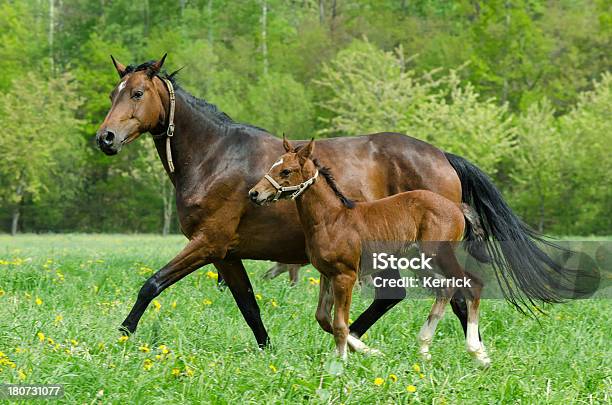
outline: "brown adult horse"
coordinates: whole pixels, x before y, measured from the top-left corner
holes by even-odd
[[[160,74],[166,56],[159,60],[127,67],[112,59],[121,79],[110,95],[113,104],[95,136],[99,147],[107,155],[117,154],[122,146],[135,140],[142,133],[149,132],[153,135],[160,158],[176,190],[176,201],[181,230],[190,241],[180,253],[145,282],[131,311],[121,326],[124,331],[133,333],[148,304],[165,289],[202,266],[212,263],[222,275],[260,346],[268,344],[268,338],[250,282],[241,259],[271,260],[286,263],[306,263],[305,242],[294,202],[283,201],[270,210],[257,209],[245,195],[283,151],[281,140],[256,127],[236,123],[214,106],[192,96],[177,86],[172,75]],[[422,189],[433,191],[457,203],[468,202],[475,208],[486,231],[485,237],[518,241],[515,248],[492,256],[501,269],[508,272],[520,285],[527,284],[527,298],[554,302],[559,298],[549,286],[546,266],[556,266],[533,242],[533,235],[510,210],[488,178],[477,168],[462,158],[443,152],[429,144],[401,134],[383,133],[371,135],[323,140],[317,146],[320,161],[342,175],[340,185],[354,200],[373,200],[407,190]],[[351,334],[358,337],[401,299],[387,300],[379,293],[371,305],[351,326]],[[467,327],[467,308],[461,297],[457,295],[451,303],[466,332]],[[475,235],[468,227],[466,238],[475,241]],[[472,254],[483,246],[475,243]]]
[[[286,151],[259,182],[248,192],[251,200],[260,205],[285,199],[295,200],[301,224],[305,234],[307,251],[310,262],[322,273],[319,301],[316,317],[322,329],[334,335],[337,352],[343,359],[347,359],[347,343],[349,339],[349,313],[353,288],[358,275],[365,244],[371,241],[382,241],[406,246],[416,242],[432,261],[448,282],[449,286],[438,290],[437,298],[419,336],[422,355],[429,357],[429,348],[437,322],[441,317],[445,306],[458,287],[466,300],[468,308],[468,329],[466,339],[467,351],[483,366],[488,366],[490,361],[478,335],[478,322],[479,304],[482,285],[480,280],[465,272],[455,257],[454,250],[458,241],[463,237],[466,219],[471,222],[475,217],[468,205],[453,202],[438,194],[426,190],[408,191],[374,201],[356,203],[345,197],[337,185],[329,169],[321,166],[317,160],[313,160],[314,140],[295,151],[284,138],[283,144]],[[468,280],[469,285],[454,286],[455,280]],[[333,323],[331,317],[331,306],[335,307]],[[472,222],[473,227],[480,228],[478,222]],[[333,303],[327,298],[333,295]]]

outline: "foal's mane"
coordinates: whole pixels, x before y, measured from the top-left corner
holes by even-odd
[[[267,132],[265,129],[252,125],[238,122],[232,119],[229,115],[222,111],[214,104],[208,102],[191,94],[184,89],[177,83],[176,76],[183,67],[169,74],[164,69],[156,75],[160,78],[169,80],[175,88],[175,91],[180,91],[184,96],[188,104],[198,111],[213,119],[216,123],[225,125],[226,126],[240,126]],[[156,62],[155,60],[151,60],[138,65],[128,65],[125,70],[125,74],[134,72],[147,70],[153,66]]]
[[[355,207],[355,202],[345,196],[339,188],[331,171],[330,168],[323,166],[319,163],[317,159],[313,159],[313,162],[317,168],[319,172],[319,174],[323,176],[334,193],[339,199],[345,207],[351,209]]]

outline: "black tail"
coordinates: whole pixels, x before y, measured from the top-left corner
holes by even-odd
[[[523,313],[532,312],[536,301],[550,303],[561,302],[570,295],[574,288],[572,281],[576,279],[575,271],[565,268],[554,261],[539,247],[538,243],[562,249],[544,238],[526,225],[523,221],[514,214],[488,176],[477,167],[465,159],[449,153],[444,154],[459,176],[462,187],[462,200],[474,209],[480,220],[482,231],[477,233],[474,227],[467,227],[465,238],[468,242],[468,252],[479,261],[490,261],[496,272],[496,277],[507,300]],[[518,287],[523,294],[518,294],[512,287]]]

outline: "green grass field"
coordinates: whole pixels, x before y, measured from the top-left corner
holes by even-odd
[[[65,403],[301,403],[450,403],[609,403],[612,399],[612,306],[609,300],[583,301],[548,307],[549,316],[539,317],[540,322],[523,317],[502,301],[483,301],[481,313],[481,331],[494,365],[486,372],[477,368],[466,352],[462,331],[450,309],[438,328],[432,349],[433,361],[424,365],[417,355],[416,335],[429,311],[431,300],[406,301],[400,304],[367,333],[364,342],[384,352],[384,358],[352,354],[345,366],[333,357],[333,338],[320,330],[314,319],[318,273],[312,267],[301,273],[298,286],[290,287],[285,276],[267,283],[259,279],[270,263],[250,261],[246,263],[273,345],[269,350],[259,351],[229,292],[216,289],[212,266],[204,268],[164,292],[146,312],[136,333],[123,342],[117,329],[131,307],[143,281],[178,252],[185,241],[183,237],[54,235],[18,237],[0,236],[0,368],[0,383],[62,383],[65,387]],[[354,319],[370,302],[356,292],[352,314]]]

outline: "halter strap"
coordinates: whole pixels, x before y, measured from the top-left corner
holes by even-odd
[[[174,167],[171,149],[171,138],[173,137],[174,133],[175,126],[174,122],[175,106],[175,92],[171,81],[165,78],[161,78],[165,83],[167,87],[169,92],[170,106],[168,125],[166,136],[166,153],[167,161],[170,173],[173,173],[175,169]]]
[[[313,184],[318,176],[318,170],[316,170],[315,174],[307,180],[297,185],[284,187],[279,185],[268,173],[263,178],[267,179],[276,190],[276,194],[272,201],[274,202],[278,200],[281,196],[283,192],[294,191],[290,198],[293,200],[303,193],[309,186]]]

